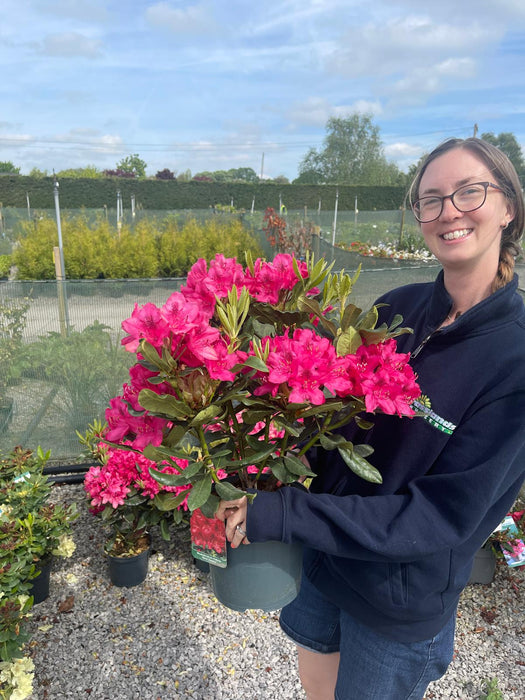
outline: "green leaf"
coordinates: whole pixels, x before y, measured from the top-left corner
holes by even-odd
[[[297,476],[309,476],[313,477],[317,475],[296,456],[292,453],[287,453],[283,458],[286,467],[288,471]]]
[[[244,412],[242,416],[243,423],[250,425],[254,425],[261,421],[265,421],[268,417],[268,411],[263,409],[258,411],[250,409]]]
[[[353,445],[352,447],[350,442],[343,446],[339,446],[338,450],[348,467],[357,475],[367,481],[378,484],[382,484],[382,478],[380,472],[365,459],[354,452]]]
[[[211,476],[205,475],[193,484],[192,488],[189,493],[187,502],[189,510],[192,511],[202,506],[208,499],[211,493],[212,481]]]
[[[258,371],[268,373],[268,369],[265,363],[259,358],[255,356],[249,356],[246,361],[241,364],[242,367],[249,367]]]
[[[346,445],[347,441],[342,434],[338,434],[330,435],[322,434],[319,439],[319,441],[322,447],[327,450],[332,450],[342,445]]]
[[[384,323],[381,327],[374,329],[369,330],[363,329],[360,332],[361,337],[367,345],[381,343],[387,336],[388,331]]]
[[[148,342],[146,340],[142,339],[139,344],[139,349],[140,353],[145,359],[145,360],[159,368],[162,363],[161,358],[155,347]]]
[[[192,420],[189,425],[193,427],[202,425],[211,421],[220,420],[224,413],[223,409],[218,406],[214,404],[211,404],[198,412]]]
[[[278,458],[272,461],[271,465],[269,465],[274,476],[280,481],[285,484],[291,483],[297,480],[297,475],[290,471],[282,458]]]
[[[359,331],[352,326],[350,326],[338,336],[336,343],[336,351],[339,356],[345,356],[349,354],[354,354],[361,345],[362,343],[361,337]]]
[[[173,426],[167,434],[163,441],[165,445],[169,447],[173,447],[179,444],[182,439],[183,439],[187,432],[186,426],[175,424]]]
[[[227,481],[221,481],[215,484],[215,489],[217,493],[221,500],[237,500],[241,498],[246,495],[242,490],[236,487],[231,483]]]
[[[355,418],[356,423],[360,429],[365,430],[369,430],[374,427],[374,423],[370,421],[365,420],[359,417]]]
[[[343,314],[341,324],[342,331],[346,331],[350,326],[354,326],[358,319],[360,314],[362,313],[362,309],[351,303],[346,306]]]
[[[314,416],[320,414],[326,414],[331,412],[338,411],[342,409],[344,404],[338,400],[336,401],[328,401],[324,404],[316,406],[313,406],[301,412],[301,417],[309,417]]]
[[[319,303],[315,298],[303,296],[300,296],[297,301],[297,305],[299,310],[307,312],[309,315],[313,315],[320,320],[319,321],[329,332],[332,336],[336,336],[337,329],[335,325],[324,316],[322,309]]]
[[[160,529],[162,538],[165,542],[170,540],[170,535],[169,526],[168,522],[164,519],[163,518],[160,522]]]
[[[214,518],[216,512],[219,505],[220,500],[215,494],[211,493],[207,500],[200,508],[204,516],[208,518]]]
[[[375,328],[378,318],[378,311],[376,306],[373,306],[359,321],[357,325],[358,329],[365,329],[369,330]]]
[[[276,332],[275,328],[273,324],[263,323],[259,322],[257,319],[253,318],[251,321],[254,333],[257,337],[262,338],[269,336],[271,337],[275,336]]]
[[[162,492],[155,495],[153,500],[153,504],[161,511],[168,511],[173,510],[180,506],[187,494],[186,492],[182,492],[177,495],[173,493],[167,492]]]
[[[159,395],[149,389],[142,389],[139,394],[138,400],[140,405],[151,413],[158,415],[165,416],[171,419],[179,420],[183,420],[191,416],[192,410],[183,402],[178,400],[172,395],[167,394]]]
[[[359,445],[354,445],[354,452],[365,459],[367,457],[374,452],[374,448],[367,444],[357,444]]]
[[[144,497],[138,494],[137,495],[131,496],[127,498],[126,499],[125,504],[128,506],[132,506],[132,507],[141,505],[145,501]]]
[[[241,460],[233,460],[222,462],[221,466],[240,468],[254,464],[258,464],[259,463],[271,455],[275,449],[275,445],[266,445],[265,448],[258,451]],[[265,443],[261,442],[258,444],[263,447]]]

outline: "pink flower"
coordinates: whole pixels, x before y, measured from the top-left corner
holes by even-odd
[[[410,405],[421,394],[420,389],[416,382],[414,373],[408,362],[409,355],[395,353],[396,342],[393,338],[384,342],[368,346],[361,346],[356,354],[363,377],[361,382],[365,398],[366,411],[372,412],[379,408],[385,413],[412,416],[414,412]]]
[[[163,429],[166,423],[163,419],[157,417],[151,416],[146,412],[140,416],[132,416],[129,412],[127,403],[120,397],[116,397],[110,400],[110,407],[106,409],[105,415],[108,426],[105,437],[111,442],[122,442],[123,439],[130,438],[132,446],[138,449],[143,449],[147,444],[152,444],[157,446],[161,444],[163,435]]]
[[[241,265],[237,263],[236,258],[225,258],[222,254],[218,254],[210,261],[209,272],[207,268],[206,261],[201,259],[194,264],[188,274],[186,285],[180,288],[186,299],[194,301],[200,305],[206,313],[213,314],[216,297],[224,298],[234,284],[240,292],[245,283],[244,271]]]
[[[272,304],[278,304],[281,290],[291,290],[297,284],[298,280],[293,265],[293,257],[288,254],[277,254],[272,262],[268,262],[257,259],[254,265],[254,276],[247,270],[245,283],[251,295],[261,302]],[[296,261],[300,272],[303,277],[307,277],[308,273],[306,263],[300,261]],[[313,294],[318,290],[312,290]]]
[[[148,303],[141,307],[136,303],[131,318],[122,322],[122,327],[129,335],[123,338],[121,342],[128,351],[133,352],[137,352],[140,340],[144,339],[155,347],[161,347],[164,339],[169,334],[169,328],[161,316],[160,310],[153,303]]]
[[[214,350],[216,354],[216,358],[205,360],[205,364],[211,378],[223,381],[234,381],[236,374],[231,370],[234,366],[243,362],[247,357],[247,353],[240,351],[228,352],[228,348],[226,342],[221,338],[214,346]]]

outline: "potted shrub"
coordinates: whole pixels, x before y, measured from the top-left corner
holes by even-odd
[[[12,377],[13,362],[22,345],[22,336],[25,325],[25,319],[29,306],[29,300],[25,299],[21,301],[5,300],[0,300],[0,434],[8,429],[13,413],[13,400],[7,395],[7,390]]]
[[[0,698],[15,696],[21,700],[30,696],[33,666],[31,660],[24,657],[24,645],[28,639],[24,624],[34,603],[40,599],[34,594],[34,580],[42,580],[43,575],[49,585],[49,568],[46,575],[41,573],[42,563],[54,556],[70,556],[76,548],[71,537],[71,525],[77,516],[75,504],[67,505],[54,504],[50,501],[51,485],[43,473],[43,469],[50,455],[38,448],[36,454],[19,446],[0,462]],[[47,594],[45,590],[39,594],[42,600]]]
[[[219,499],[254,498],[258,489],[285,487],[313,475],[301,458],[318,441],[327,449],[337,449],[351,470],[370,481],[381,482],[381,474],[366,460],[371,448],[347,442],[337,430],[354,419],[364,428],[370,427],[359,414],[378,410],[401,415],[415,415],[411,405],[420,393],[406,355],[396,353],[395,336],[408,330],[400,327],[402,319],[398,316],[391,327],[377,327],[378,309],[360,310],[347,299],[358,276],[330,275],[330,268],[323,260],[302,262],[282,253],[271,262],[247,260],[246,269],[235,260],[218,255],[209,263],[200,259],[189,271],[186,285],[172,295],[160,309],[151,303],[135,308],[130,319],[123,322],[124,346],[138,357],[121,395],[112,400],[105,416],[108,423],[105,439],[132,449],[158,465],[157,472],[150,467],[148,473],[166,488],[190,488],[186,503],[190,511],[201,510],[204,515],[213,518]],[[254,546],[239,549],[255,551]]]
[[[16,446],[13,452],[0,462],[0,491],[2,504],[0,518],[2,537],[7,541],[0,552],[0,563],[3,557],[9,557],[10,569],[14,566],[23,570],[26,562],[31,568],[31,577],[27,580],[22,580],[18,591],[26,592],[26,588],[32,578],[39,576],[39,567],[48,564],[53,556],[70,557],[74,551],[75,546],[71,533],[71,525],[78,516],[75,502],[68,505],[51,503],[50,498],[52,485],[42,471],[50,456],[50,451],[45,453],[39,446],[36,452]]]
[[[84,487],[89,500],[91,513],[101,517],[104,524],[108,526],[108,536],[104,545],[104,551],[108,555],[110,576],[113,583],[120,586],[132,586],[141,583],[147,574],[147,565],[151,541],[150,534],[153,527],[159,526],[162,537],[166,540],[170,540],[170,524],[180,524],[185,509],[188,487],[162,487],[151,475],[149,470],[157,465],[142,455],[128,449],[123,445],[119,447],[110,446],[102,440],[107,427],[96,421],[84,435],[78,436],[98,464],[89,468],[84,480]],[[176,470],[173,465],[167,464],[160,468],[172,473]],[[178,459],[179,469],[184,468],[185,463]]]

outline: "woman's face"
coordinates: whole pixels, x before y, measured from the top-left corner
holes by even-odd
[[[489,186],[485,202],[479,209],[466,213],[460,212],[449,199],[444,199],[442,214],[435,221],[421,224],[422,233],[429,249],[446,269],[471,269],[475,267],[486,271],[488,276],[494,276],[498,264],[502,231],[512,218],[512,208],[502,192]],[[443,154],[429,164],[421,179],[418,196],[437,195],[441,196],[450,195],[462,185],[481,182],[490,182],[497,185],[494,176],[481,159],[466,149],[457,148]]]

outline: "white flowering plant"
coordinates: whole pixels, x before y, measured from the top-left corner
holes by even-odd
[[[42,470],[51,455],[40,448],[35,452],[17,446],[8,456],[0,460],[0,700],[23,700],[31,695],[32,662],[24,656],[24,646],[29,638],[25,625],[33,603],[31,594],[32,579],[38,574],[37,563],[48,556],[71,556],[75,548],[71,535],[71,524],[77,517],[76,505],[55,504],[51,502],[51,485]]]

